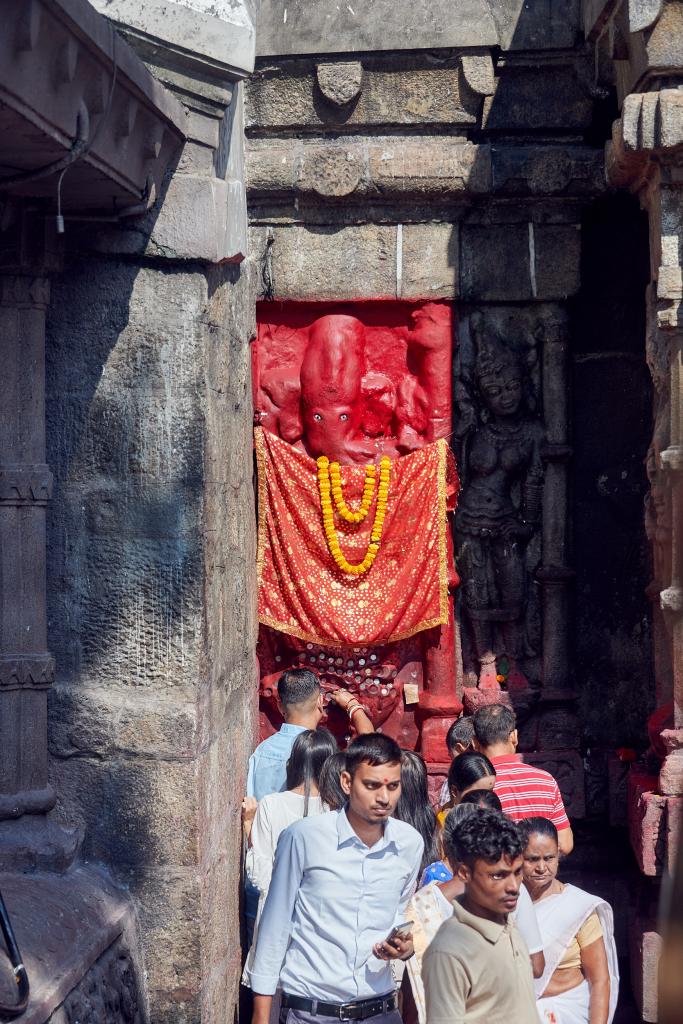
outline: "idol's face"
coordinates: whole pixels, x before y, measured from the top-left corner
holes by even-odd
[[[356,432],[358,416],[354,406],[348,403],[341,403],[337,405],[325,404],[305,403],[303,414],[304,433],[308,450],[311,456],[316,458],[324,454],[333,461],[346,462],[345,454],[348,443]]]
[[[503,418],[513,416],[518,412],[522,401],[523,389],[522,381],[515,370],[511,369],[495,378],[487,377],[482,378],[479,383],[480,390],[487,407],[494,416]]]

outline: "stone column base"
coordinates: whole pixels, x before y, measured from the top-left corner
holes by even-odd
[[[108,1024],[143,1024],[147,1017],[141,985],[142,967],[137,949],[132,906],[125,894],[115,887],[107,876],[96,868],[80,866],[64,874],[0,874],[0,886],[28,974],[31,991],[29,1005],[21,1019],[23,1024],[73,1024],[77,1021],[96,1020]],[[15,998],[16,987],[8,960],[0,955],[0,1002],[11,1005]]]

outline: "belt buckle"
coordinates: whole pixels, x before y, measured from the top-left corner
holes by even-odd
[[[339,1020],[343,1021],[356,1020],[360,1018],[352,1015],[352,1010],[356,1008],[354,1002],[341,1004],[339,1007]]]

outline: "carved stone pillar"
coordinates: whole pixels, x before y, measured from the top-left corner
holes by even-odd
[[[680,143],[683,138],[683,118],[679,90],[668,88],[625,97],[621,119],[613,126],[613,140],[606,153],[610,182],[636,192],[649,217],[651,270],[646,348],[654,385],[653,436],[648,457],[650,492],[646,506],[646,533],[653,546],[654,579],[647,591],[655,604],[655,669],[659,707],[649,720],[649,733],[654,751],[663,757],[658,778],[634,769],[629,778],[629,822],[631,839],[640,868],[646,876],[658,876],[672,867],[680,837],[683,802],[683,375],[680,356],[683,345],[683,272],[681,256],[683,249],[683,171],[680,158]],[[632,923],[632,969],[644,1021],[657,1021],[657,962],[660,945],[652,892],[644,889],[640,911]]]
[[[660,793],[680,797],[683,793],[683,410],[683,370],[681,365],[683,341],[681,331],[677,328],[670,338],[671,400],[670,445],[661,453],[661,464],[669,480],[671,500],[671,577],[669,585],[660,594],[661,607],[669,621],[673,672],[673,729],[664,729],[661,735],[662,741],[668,752],[660,771]],[[679,284],[677,296],[671,297],[676,303],[675,321],[679,322],[681,292]],[[669,307],[662,319],[666,322],[671,320]]]
[[[54,663],[47,649],[46,596],[46,506],[51,493],[52,476],[45,462],[45,313],[49,298],[49,283],[44,277],[0,276],[0,587],[0,838],[0,866],[65,866],[76,848],[76,840],[44,817],[56,801],[47,777],[47,691],[54,678]],[[10,818],[23,821],[10,828]]]
[[[569,341],[566,322],[559,321],[548,325],[545,331],[543,353],[543,387],[546,440],[543,455],[546,466],[544,494],[543,537],[543,564],[538,573],[543,593],[543,699],[566,698],[569,685],[568,614],[568,585],[574,574],[567,566],[567,463],[572,451],[568,444],[568,392],[567,369]]]
[[[542,681],[541,701],[536,723],[535,749],[540,752],[529,759],[549,770],[562,780],[565,799],[569,796],[572,815],[578,817],[585,813],[582,760],[577,751],[580,742],[575,703],[576,697],[570,676],[569,625],[569,589],[575,573],[568,565],[568,463],[573,451],[568,443],[569,411],[568,359],[569,351],[569,335],[566,317],[556,317],[544,327],[542,364],[543,412],[546,439],[543,448],[545,471],[542,548],[542,563],[536,575],[542,587]]]
[[[661,734],[662,745],[668,752],[659,775],[659,792],[665,796],[679,797],[683,796],[683,372],[681,366],[681,351],[683,342],[681,304],[683,298],[681,256],[683,237],[680,212],[683,207],[682,171],[674,158],[663,160],[650,175],[642,194],[650,216],[653,273],[656,283],[656,330],[668,355],[668,444],[658,453],[670,516],[669,546],[665,566],[667,574],[659,596],[661,609],[668,629],[672,672],[673,728],[664,728]],[[667,92],[659,102],[663,109],[674,99]]]

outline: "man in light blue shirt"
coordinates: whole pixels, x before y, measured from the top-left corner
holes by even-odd
[[[281,1021],[291,1014],[288,1024],[329,1024],[331,1018],[339,1020],[372,1020],[374,1024],[400,1024],[395,988],[388,960],[412,956],[412,937],[409,926],[393,935],[394,926],[404,923],[407,904],[413,892],[423,852],[423,839],[411,826],[391,817],[400,796],[400,747],[390,738],[377,733],[358,737],[347,749],[347,769],[341,773],[341,784],[349,800],[344,809],[302,819],[283,831],[278,842],[270,888],[261,919],[250,981],[254,996],[253,1024],[268,1024],[273,995],[279,986],[283,991]]]
[[[278,707],[285,721],[277,733],[260,743],[249,759],[247,783],[247,796],[260,800],[266,795],[286,790],[286,766],[296,736],[308,729],[316,729],[323,715],[323,702],[320,684],[315,674],[308,669],[293,669],[282,674],[278,682]]]

